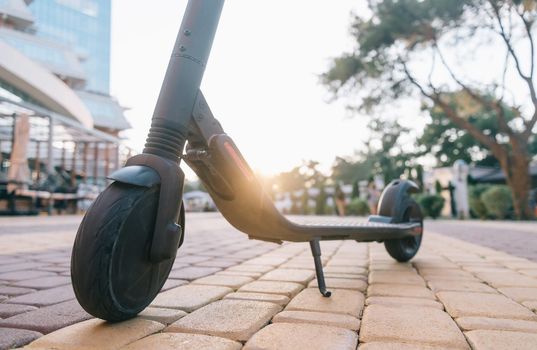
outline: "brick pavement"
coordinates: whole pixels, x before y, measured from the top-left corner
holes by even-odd
[[[537,349],[537,263],[496,250],[427,232],[419,255],[408,264],[395,263],[379,243],[361,244],[349,241],[321,242],[327,283],[333,294],[331,298],[324,298],[317,292],[312,258],[307,244],[273,244],[250,240],[232,228],[217,214],[192,214],[187,217],[187,235],[169,280],[155,301],[137,319],[111,325],[91,318],[77,304],[68,281],[70,249],[79,217],[0,218],[0,350],[25,345],[30,349],[242,349],[409,349]]]
[[[426,224],[427,232],[434,232],[480,245],[505,252],[509,254],[525,258],[537,262],[537,222],[488,221],[472,220],[461,221],[457,220],[429,220]]]

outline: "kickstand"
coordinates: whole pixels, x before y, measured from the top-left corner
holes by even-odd
[[[310,246],[314,261],[319,291],[325,297],[331,297],[331,292],[326,290],[326,286],[324,276],[322,263],[321,258],[321,251],[319,241],[318,239],[313,239],[315,240],[310,241]]]

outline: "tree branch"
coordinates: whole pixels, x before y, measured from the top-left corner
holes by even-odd
[[[400,58],[400,63],[402,64],[405,74],[411,83],[418,88],[422,95],[433,101],[437,106],[441,108],[449,119],[460,128],[467,131],[481,143],[492,151],[497,158],[504,157],[504,151],[500,144],[497,143],[496,140],[489,136],[484,134],[481,130],[467,120],[459,116],[457,112],[447,103],[442,100],[440,94],[433,87],[433,93],[428,93],[424,88],[412,75],[409,71],[404,61]]]
[[[458,78],[453,71],[446,61],[436,42],[433,45],[438,54],[442,63],[452,78],[463,90],[469,94],[472,99],[480,104],[487,109],[491,108],[496,111],[499,129],[511,137],[514,137],[514,132],[509,126],[505,117],[505,113],[501,105],[501,100],[493,102],[487,101],[484,97],[479,94],[475,92]]]
[[[533,128],[537,122],[537,93],[534,86],[533,81],[534,59],[533,37],[529,33],[529,38],[531,43],[532,59],[530,73],[528,77],[522,70],[519,59],[514,50],[510,38],[506,33],[502,22],[499,7],[491,0],[488,1],[492,8],[500,29],[500,35],[506,45],[507,49],[514,61],[516,69],[520,77],[526,82],[534,108],[534,113],[530,120],[525,122],[526,130],[522,133],[523,137],[527,139],[531,134]],[[525,19],[522,20],[526,23]]]
[[[515,10],[515,11],[523,22],[530,45],[530,59],[531,57],[530,66],[530,73],[529,77],[533,79],[534,73],[534,68],[535,64],[534,60],[535,56],[534,42],[532,33],[531,32],[531,23],[527,21],[524,17],[524,12],[521,13]]]

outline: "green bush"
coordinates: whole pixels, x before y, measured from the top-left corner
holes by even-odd
[[[507,186],[501,185],[491,187],[482,193],[480,197],[489,215],[496,219],[503,219],[508,218],[512,214],[513,208],[513,203],[510,190]]]
[[[355,198],[351,200],[351,201],[346,207],[346,215],[351,215],[362,216],[370,214],[370,209],[368,203],[364,200],[359,198]]]
[[[478,185],[470,186],[469,191],[469,204],[471,215],[474,217],[482,219],[487,219],[488,215],[487,209],[481,198],[481,195],[493,186],[486,184],[476,184]]]
[[[443,207],[444,207],[445,199],[441,196],[437,194],[423,194],[416,197],[416,199],[422,210],[424,216],[433,218],[434,219],[438,218],[441,214]]]

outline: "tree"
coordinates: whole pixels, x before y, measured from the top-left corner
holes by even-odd
[[[528,202],[531,183],[529,164],[531,160],[530,145],[535,137],[533,130],[537,121],[537,94],[534,83],[535,47],[533,30],[537,13],[536,0],[369,0],[372,15],[368,18],[354,17],[351,29],[357,45],[354,50],[335,59],[332,66],[322,77],[323,82],[339,97],[351,95],[357,96],[357,108],[373,111],[388,102],[419,94],[428,108],[442,113],[442,118],[449,121],[455,128],[468,134],[483,148],[496,158],[504,172],[513,197],[516,216],[522,219],[533,217]],[[501,57],[498,72],[487,71],[487,77],[471,78],[468,69],[469,62],[480,61],[475,55],[487,51],[489,61],[492,49],[496,57]],[[486,111],[497,126],[497,133],[493,135],[482,130],[469,119],[477,110]],[[510,88],[519,82],[525,93],[513,93]],[[476,73],[480,70],[473,68],[470,73]]]
[[[278,192],[282,193],[296,191],[304,188],[304,184],[307,179],[305,175],[301,172],[301,168],[302,167],[298,166],[287,172],[283,172],[277,175],[271,179],[271,182],[276,185]]]
[[[327,197],[324,184],[321,183],[318,188],[319,188],[319,192],[317,196],[315,201],[316,203],[315,210],[315,214],[318,215],[325,215],[326,213],[326,205]]]
[[[373,159],[366,157],[364,153],[359,153],[353,156],[343,157],[336,157],[331,169],[331,177],[333,181],[337,183],[341,182],[346,184],[355,183],[361,180],[367,180],[372,172],[374,160]]]
[[[368,144],[368,149],[362,156],[373,161],[373,167],[370,175],[382,175],[386,184],[395,179],[399,178],[412,167],[412,155],[404,151],[399,141],[399,137],[410,130],[402,126],[396,121],[383,120],[378,118],[373,118],[367,126],[371,134]]]
[[[301,214],[306,215],[310,214],[309,202],[310,198],[309,199],[309,194],[308,190],[304,188],[302,193],[301,200]]]
[[[352,184],[352,188],[351,199],[358,198],[360,198],[360,194],[359,183],[358,181],[354,181]]]

